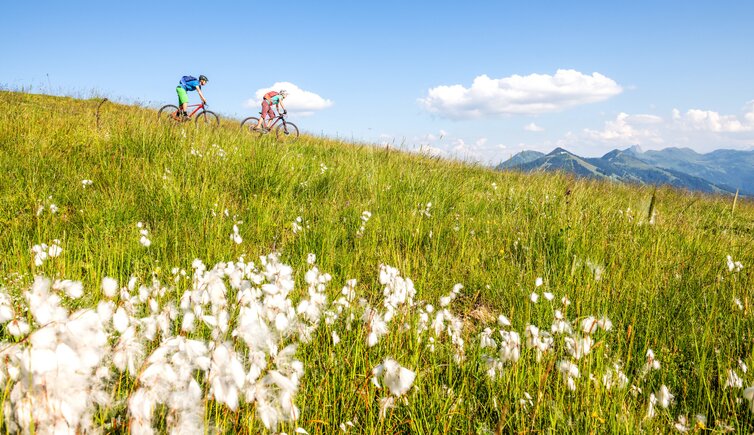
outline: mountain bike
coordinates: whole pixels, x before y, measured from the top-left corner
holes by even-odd
[[[299,136],[299,131],[296,125],[286,120],[287,113],[278,113],[278,115],[271,124],[269,128],[262,127],[258,129],[255,128],[259,120],[257,117],[248,117],[241,122],[241,129],[246,130],[256,135],[262,135],[270,133],[274,131],[276,138],[279,142],[286,142],[296,140]]]
[[[187,122],[193,117],[196,125],[201,125],[214,127],[219,125],[219,117],[213,112],[206,110],[207,103],[201,103],[199,104],[190,105],[187,107],[196,107],[193,111],[186,116],[182,116],[178,115],[178,107],[174,105],[166,105],[160,108],[158,115],[158,119],[180,123]]]

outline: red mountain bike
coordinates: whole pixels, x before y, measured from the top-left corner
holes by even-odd
[[[178,116],[178,107],[174,105],[166,105],[160,108],[158,115],[158,120],[163,120],[177,122],[188,122],[193,117],[195,121],[196,125],[201,125],[214,127],[219,125],[219,117],[213,112],[206,110],[206,103],[199,103],[201,104],[190,105],[187,107],[196,107],[188,116]]]
[[[241,130],[247,130],[253,134],[260,136],[269,133],[274,132],[276,139],[280,142],[286,142],[296,140],[299,136],[299,131],[296,125],[290,122],[285,119],[286,115],[285,113],[278,113],[278,116],[274,120],[268,129],[263,127],[260,130],[254,129],[258,122],[259,118],[255,117],[248,117],[241,122]]]

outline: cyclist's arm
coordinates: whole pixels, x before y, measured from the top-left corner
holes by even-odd
[[[281,100],[278,104],[278,111],[280,112],[282,108],[282,112],[286,112],[286,110]]]
[[[204,104],[206,104],[206,100],[202,93],[201,88],[198,87],[196,88],[197,92],[202,100]]]

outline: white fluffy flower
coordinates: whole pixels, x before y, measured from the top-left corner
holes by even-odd
[[[416,373],[402,366],[394,360],[390,358],[386,358],[383,363],[375,367],[372,371],[372,382],[380,389],[380,378],[383,383],[388,389],[393,396],[401,396],[407,392],[411,387],[415,379]]]

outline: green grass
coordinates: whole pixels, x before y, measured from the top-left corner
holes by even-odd
[[[435,304],[459,282],[465,286],[453,309],[464,319],[466,362],[456,365],[447,346],[431,354],[409,334],[394,333],[373,348],[366,348],[360,331],[341,332],[342,343],[334,348],[323,325],[312,342],[299,348],[299,357],[308,367],[296,400],[303,413],[297,424],[312,433],[336,433],[339,423],[354,422],[353,433],[668,432],[679,415],[705,415],[709,429],[725,422],[739,432],[754,431],[754,420],[740,389],[723,388],[727,370],[741,360],[754,368],[752,355],[754,239],[754,206],[750,200],[713,196],[659,188],[592,182],[561,175],[506,172],[384,148],[307,136],[283,147],[268,136],[257,140],[238,130],[236,120],[225,120],[216,131],[157,124],[154,110],[104,103],[97,128],[95,110],[100,102],[0,91],[0,284],[17,296],[39,274],[82,281],[89,291],[77,305],[94,306],[100,298],[99,284],[106,275],[124,282],[132,276],[170,281],[173,266],[188,270],[196,257],[210,265],[244,256],[248,261],[275,251],[296,270],[296,298],[305,296],[306,254],[316,253],[318,267],[334,277],[328,291],[333,299],[348,279],[357,278],[359,295],[380,305],[379,264],[389,264],[414,281],[418,299]],[[567,318],[608,315],[615,327],[595,335],[599,346],[579,363],[582,375],[575,392],[567,391],[556,366],[562,355],[546,356],[538,363],[533,351],[524,348],[521,360],[493,381],[486,377],[477,334],[499,314],[507,315],[523,338],[527,323],[547,330],[563,295],[570,297]],[[368,383],[371,369],[389,355],[418,374],[407,399],[380,419],[378,401],[385,393]],[[208,401],[205,422],[226,432],[259,432],[253,405],[244,405],[238,413]],[[589,371],[598,375],[619,359],[630,381],[643,389],[636,397],[626,390],[609,390],[588,379]],[[645,420],[648,395],[664,384],[676,395],[674,405]],[[34,267],[31,246],[60,239],[63,255]],[[663,367],[638,381],[649,348],[654,350]],[[536,291],[556,294],[554,303],[528,301],[537,276],[545,281]],[[146,224],[152,244],[148,249],[139,244],[138,221]],[[733,274],[726,268],[726,254],[743,263],[744,270]],[[112,389],[124,398],[132,384],[122,377]],[[363,210],[373,213],[361,238],[357,236]],[[236,222],[244,241],[239,246],[229,239]],[[518,404],[526,391],[535,403],[526,411]],[[295,235],[291,225],[300,215],[304,229]],[[110,412],[125,419],[125,405]],[[180,282],[174,293],[179,295],[190,283]],[[749,387],[754,377],[738,371]],[[589,264],[600,265],[599,281]],[[648,216],[654,194],[653,224]],[[738,310],[733,298],[739,298],[745,309]],[[84,189],[82,179],[94,180]]]

